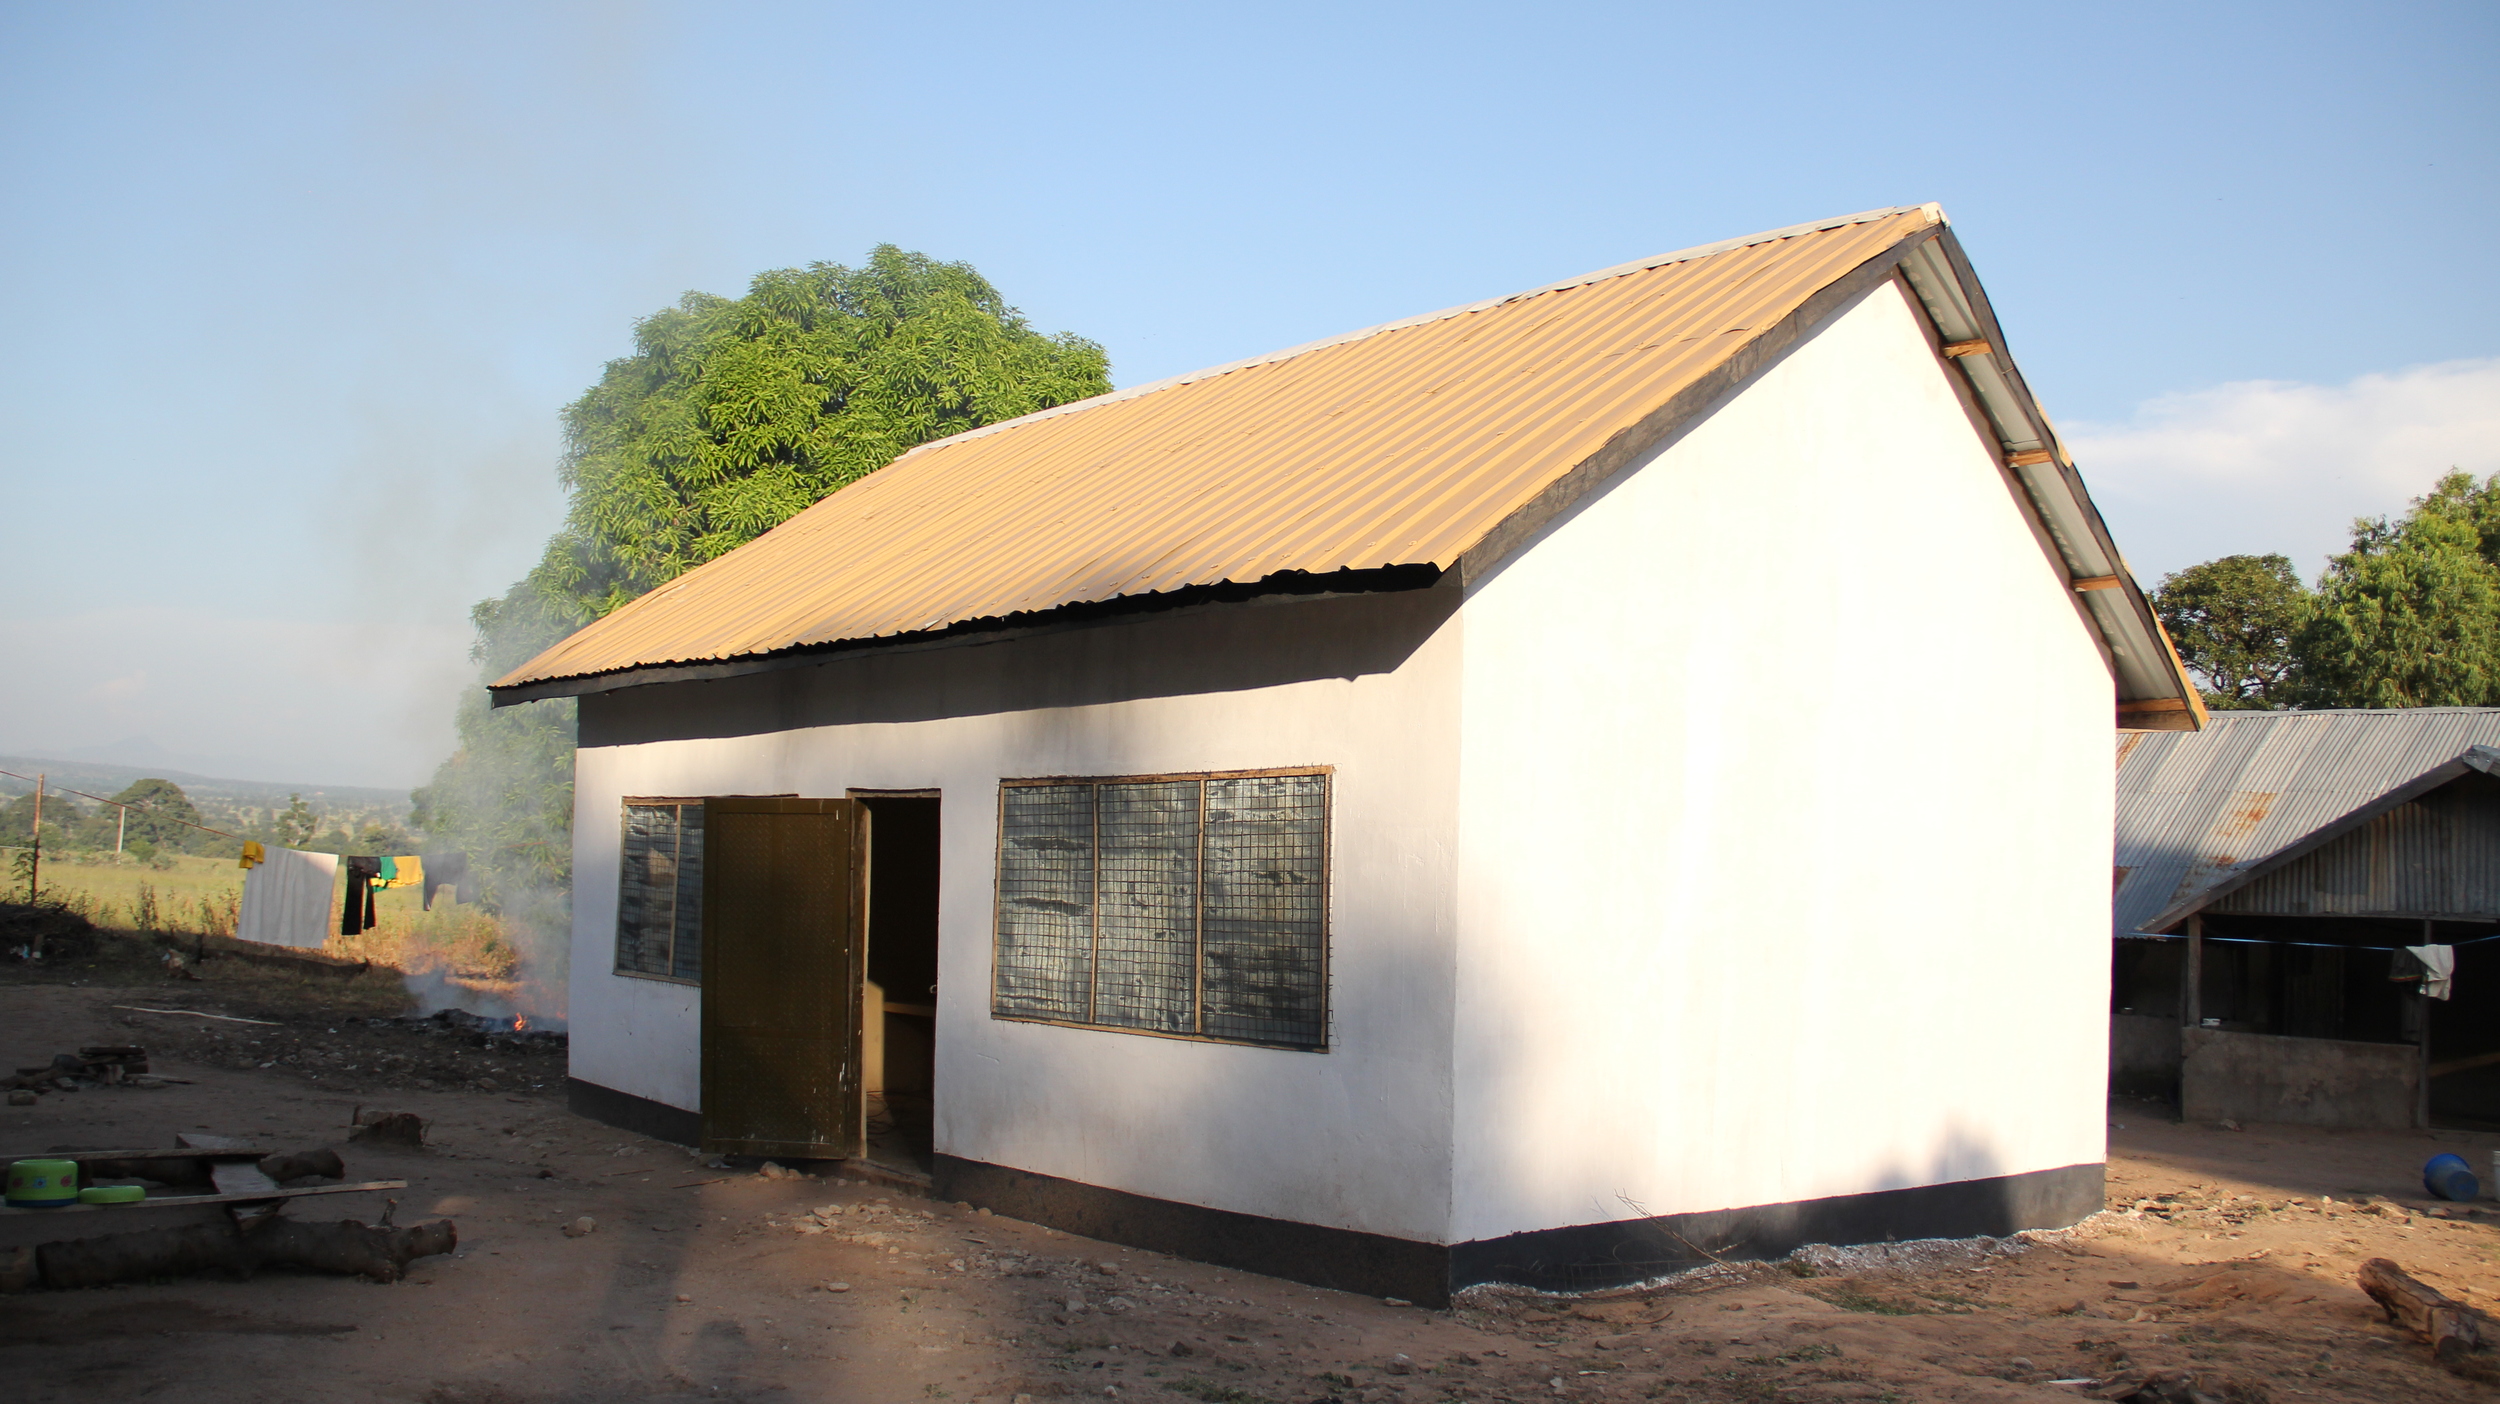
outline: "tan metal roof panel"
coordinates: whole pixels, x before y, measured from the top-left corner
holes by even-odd
[[[733,551],[593,622],[494,684],[501,701],[584,688],[569,681],[719,663],[920,634],[1072,606],[1304,573],[1454,565],[1493,531],[1688,391],[1707,392],[1766,334],[1861,269],[1883,273],[1944,223],[1934,205],[1878,211],[1711,245],[1096,398],[926,444]]]

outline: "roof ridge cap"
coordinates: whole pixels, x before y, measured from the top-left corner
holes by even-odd
[[[917,445],[896,458],[889,467],[926,452],[1085,409],[1096,408],[1419,325],[1436,322],[1530,298],[1775,241],[1916,212],[1925,212],[1932,224],[1949,224],[1938,202],[1887,207],[1783,227],[1646,257],[1521,291],[1399,319],[1257,355],[1054,406]]]

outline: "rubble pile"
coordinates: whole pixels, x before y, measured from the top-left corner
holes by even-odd
[[[160,1088],[169,1080],[151,1074],[145,1047],[134,1045],[97,1045],[55,1054],[47,1065],[36,1067],[20,1067],[0,1082],[8,1091],[8,1104],[14,1106],[34,1105],[41,1094],[58,1091],[69,1092],[116,1086],[139,1088]]]

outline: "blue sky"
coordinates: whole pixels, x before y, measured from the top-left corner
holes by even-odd
[[[104,752],[144,737],[167,764],[279,780],[414,784],[447,749],[470,604],[521,573],[559,514],[556,412],[628,346],[632,322],[694,288],[734,295],[758,269],[860,257],[880,241],[974,263],[1041,327],[1094,337],[1128,384],[1691,244],[1869,207],[1936,199],[1954,217],[2030,379],[2062,422],[2141,576],[2235,550],[2286,549],[2313,573],[2356,512],[2394,511],[2449,464],[2500,472],[2500,318],[2493,264],[2500,10],[2484,5],[1698,6],[118,5],[20,2],[0,10],[0,272],[11,331],[0,354],[0,507],[12,568],[0,622],[0,753]]]

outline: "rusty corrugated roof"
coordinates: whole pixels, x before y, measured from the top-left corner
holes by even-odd
[[[2167,930],[2277,855],[2478,747],[2500,746],[2500,708],[2424,708],[2420,709],[2293,712],[2216,712],[2201,734],[2129,734],[2120,743],[2115,863],[2126,872],[2115,888],[2114,918],[2118,932]]]
[[[1943,229],[1933,205],[1881,210],[1662,256],[1533,290],[1095,398],[923,445],[751,542],[588,625],[493,685],[500,701],[590,690],[698,667],[930,633],[1064,608],[1304,573],[1454,565],[1505,525],[1541,520],[1578,468],[1610,472],[1757,362],[1794,341],[1800,320],[1893,268]],[[2119,569],[2087,498],[2083,517],[2044,512],[2076,579]],[[2001,432],[2009,455],[2051,434],[2023,396],[2024,425]],[[2112,644],[2127,696],[2129,660],[2150,656],[2138,638]],[[2152,696],[2186,691],[2174,667],[2156,666]],[[2126,604],[2150,623],[2130,580]],[[2001,351],[1958,365],[1995,366]]]

